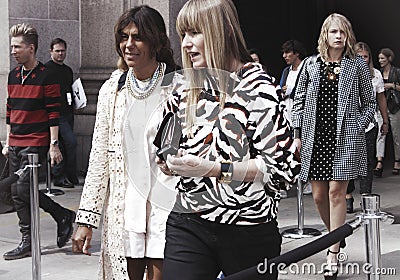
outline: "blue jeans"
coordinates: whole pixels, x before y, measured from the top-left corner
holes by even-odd
[[[59,127],[60,149],[62,153],[63,157],[63,161],[60,163],[54,166],[52,170],[53,176],[55,182],[62,182],[66,178],[70,179],[71,181],[75,181],[77,177],[76,151],[77,147],[77,141],[76,137],[73,132],[74,120],[74,114],[64,116],[60,116],[59,123]]]
[[[163,280],[174,280],[178,279],[193,280],[215,280],[221,270],[226,276],[257,265],[264,262],[265,258],[270,259],[279,255],[281,250],[281,245],[282,239],[275,220],[268,223],[255,225],[231,225],[208,221],[201,218],[196,214],[191,214],[171,212],[167,220],[166,233],[166,242],[163,265]],[[272,276],[265,274],[265,279],[277,279],[277,271],[275,270]]]

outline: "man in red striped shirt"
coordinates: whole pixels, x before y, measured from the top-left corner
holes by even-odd
[[[58,129],[60,100],[60,86],[52,73],[40,62],[35,58],[38,45],[38,35],[36,29],[25,23],[12,26],[10,30],[11,42],[11,53],[19,65],[9,73],[8,84],[7,110],[6,114],[7,132],[6,144],[1,153],[9,157],[10,173],[25,167],[28,163],[28,154],[34,153],[39,155],[39,161],[43,163],[49,153],[52,165],[61,161],[62,156],[58,146]],[[19,224],[23,239],[17,248],[2,255],[6,261],[31,256],[31,225],[30,202],[30,191],[29,176],[25,173],[11,187],[12,196],[19,219]],[[63,207],[44,194],[39,191],[39,206],[51,215],[57,223],[57,245],[62,248],[69,239],[73,230],[72,225],[75,218],[75,212]]]

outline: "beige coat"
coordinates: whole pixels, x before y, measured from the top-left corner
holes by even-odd
[[[127,272],[124,245],[124,211],[127,176],[124,143],[124,133],[125,118],[127,111],[126,97],[127,91],[125,85],[117,92],[118,82],[122,72],[115,72],[102,86],[99,93],[96,118],[88,171],[77,216],[77,222],[88,224],[99,227],[102,216],[102,242],[100,260],[99,279],[114,279],[118,280],[129,279]],[[133,213],[141,225],[146,223],[141,219],[146,217],[146,208],[141,209],[140,204]],[[152,95],[157,94],[162,98],[165,90],[160,90],[160,84]],[[144,206],[150,197],[144,200]],[[151,190],[146,195],[151,196]],[[155,158],[151,155],[148,160]],[[157,168],[154,172],[160,172]],[[149,139],[148,143],[153,142]]]

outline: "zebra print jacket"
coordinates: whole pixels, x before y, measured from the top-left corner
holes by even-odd
[[[172,111],[177,114],[181,122],[183,133],[180,146],[189,153],[211,161],[219,162],[223,160],[229,160],[233,162],[241,162],[254,159],[259,170],[263,175],[263,180],[258,182],[241,182],[233,181],[229,184],[221,183],[214,177],[181,177],[176,187],[178,192],[174,210],[200,214],[201,218],[214,222],[230,224],[252,224],[265,223],[276,219],[278,205],[280,198],[279,190],[283,188],[288,189],[296,179],[300,169],[299,160],[296,156],[296,148],[293,142],[288,121],[284,115],[284,104],[279,102],[277,91],[271,79],[258,63],[246,63],[238,73],[229,73],[230,79],[234,80],[232,90],[227,94],[224,109],[220,109],[220,94],[215,88],[212,78],[208,77],[205,81],[197,103],[195,124],[192,130],[194,137],[188,137],[188,130],[185,122],[188,93],[188,87],[184,83],[176,88],[171,97],[165,105],[165,113]]]

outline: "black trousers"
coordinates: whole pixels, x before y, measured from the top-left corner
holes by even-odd
[[[30,179],[29,172],[25,172],[24,175],[19,178],[17,182],[11,185],[11,192],[19,220],[20,230],[23,236],[23,237],[30,236],[31,226],[30,195]],[[17,169],[23,168],[29,163],[27,154],[34,153],[39,155],[39,161],[45,169],[45,164],[48,147],[21,147],[11,146],[9,149],[9,160],[10,174],[14,173]],[[49,213],[57,222],[61,220],[65,212],[65,209],[46,195],[39,191],[39,205],[44,211]]]
[[[193,280],[215,280],[221,270],[226,276],[257,265],[265,262],[265,258],[270,259],[280,254],[282,239],[278,229],[277,222],[273,221],[265,224],[253,225],[231,225],[218,223],[207,221],[194,214],[188,214],[171,212],[167,220],[166,233],[166,243],[163,266],[163,280],[174,280],[178,279]],[[266,275],[266,279],[277,279],[277,273],[276,269],[272,275]]]
[[[68,114],[70,115],[60,116],[59,129],[60,144],[59,146],[63,156],[63,161],[56,165],[52,168],[53,178],[55,183],[62,183],[66,177],[72,182],[77,180],[77,162],[76,158],[77,140],[75,135],[73,131],[74,123],[74,114]]]
[[[372,190],[373,174],[373,170],[376,163],[376,156],[375,158],[376,150],[376,140],[378,132],[378,127],[376,126],[366,133],[366,137],[367,159],[367,176],[359,177],[360,185],[360,194],[366,193],[370,194]],[[354,180],[350,180],[347,189],[347,194],[352,193],[355,189]]]

